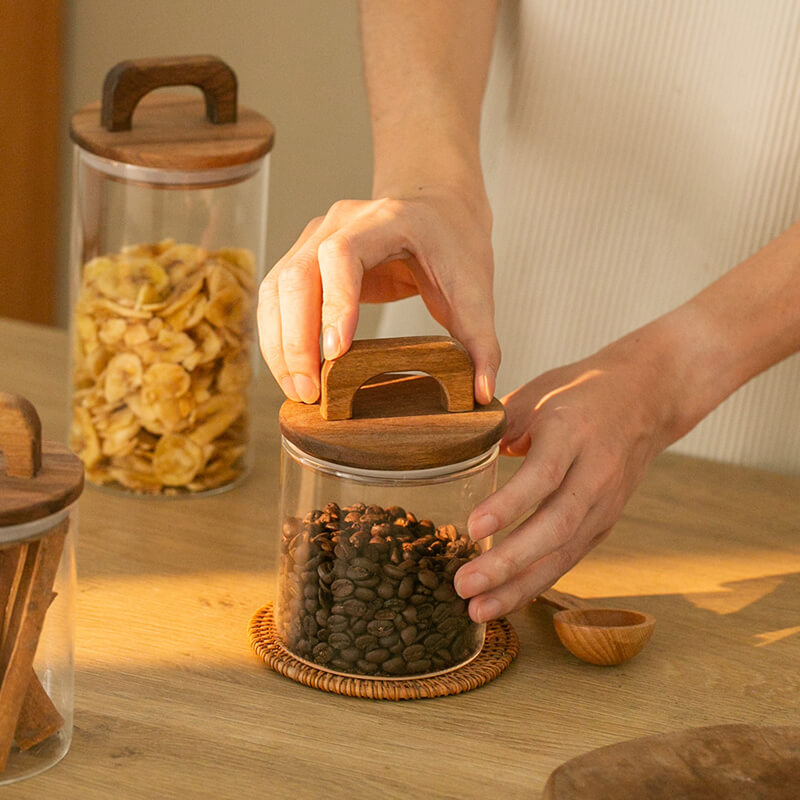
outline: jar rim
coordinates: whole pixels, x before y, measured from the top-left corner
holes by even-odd
[[[38,538],[40,534],[46,533],[69,516],[77,501],[73,501],[72,503],[58,511],[45,517],[38,518],[27,522],[0,526],[0,544],[5,545],[27,540]]]
[[[451,480],[455,477],[461,478],[479,470],[497,458],[499,451],[499,443],[474,457],[463,461],[431,468],[413,469],[379,470],[351,466],[328,461],[312,455],[301,449],[284,435],[281,435],[282,449],[301,465],[332,476],[360,483],[369,483],[374,485],[401,483],[408,485],[434,484]]]

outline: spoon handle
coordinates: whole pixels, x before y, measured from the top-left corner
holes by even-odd
[[[537,600],[553,607],[559,610],[584,610],[592,607],[589,603],[578,597],[573,595],[561,592],[552,588],[538,595]]]

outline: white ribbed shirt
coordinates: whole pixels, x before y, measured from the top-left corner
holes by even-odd
[[[482,134],[483,165],[494,216],[496,323],[503,355],[497,394],[506,393],[549,368],[579,359],[679,304],[772,239],[800,217],[800,2],[796,0],[524,0],[502,3],[484,108]],[[745,385],[672,448],[679,452],[800,474],[800,355],[795,355]],[[378,335],[406,335],[437,330],[418,298],[390,305],[384,311]]]

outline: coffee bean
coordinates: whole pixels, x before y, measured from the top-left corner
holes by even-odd
[[[401,612],[405,609],[407,604],[404,600],[397,598],[390,598],[384,601],[384,608],[390,609],[396,612]]]
[[[393,564],[389,563],[383,565],[383,571],[386,576],[392,579],[397,580],[402,580],[405,576],[405,571],[399,567]]]
[[[367,634],[359,635],[355,640],[355,645],[359,648],[364,651],[373,649],[377,647],[377,637]]]
[[[438,578],[436,576],[430,569],[423,569],[418,574],[418,580],[426,587],[432,590],[436,589],[439,584]]]
[[[442,584],[433,591],[433,596],[437,601],[444,602],[452,601],[457,598],[457,594],[451,584]]]
[[[340,658],[334,658],[329,662],[329,666],[339,671],[345,672],[350,671],[352,667],[351,663],[344,660]]]
[[[416,661],[423,657],[426,653],[426,649],[424,645],[420,644],[414,644],[406,647],[402,652],[403,658],[407,661]]]
[[[417,613],[418,619],[423,620],[427,619],[431,617],[433,612],[433,606],[430,604],[425,604],[417,606]]]
[[[363,601],[353,598],[352,598],[344,602],[343,607],[346,614],[352,617],[359,617],[364,615],[367,610],[367,605]]]
[[[379,670],[380,666],[378,663],[372,663],[368,661],[364,660],[358,660],[357,665],[359,672],[363,674],[374,674]]]
[[[308,637],[313,637],[317,632],[319,627],[313,616],[308,616],[304,617],[302,625],[304,631]]]
[[[373,635],[378,637],[386,635],[394,630],[394,624],[392,620],[374,619],[368,623],[367,628],[368,632]]]
[[[412,596],[415,581],[412,575],[406,575],[402,579],[397,590],[397,596],[403,600]]]
[[[359,618],[352,622],[350,629],[351,634],[354,636],[358,636],[362,634],[366,631],[367,627],[367,619],[363,618]]]
[[[409,625],[403,628],[400,632],[400,636],[402,640],[405,645],[409,645],[413,644],[416,639],[417,635],[417,628],[413,625]]]
[[[396,675],[402,673],[406,667],[405,662],[402,657],[396,656],[390,659],[389,659],[382,663],[382,670],[391,675]]]
[[[395,594],[395,590],[393,584],[388,580],[383,580],[378,586],[376,590],[379,597],[386,599],[392,598]]]
[[[436,624],[442,622],[446,618],[450,616],[450,607],[448,603],[438,603],[434,609],[432,616],[432,621]]]
[[[392,632],[379,638],[378,642],[381,647],[393,648],[399,643],[403,644],[397,632]]]
[[[314,647],[312,653],[315,661],[320,664],[325,664],[330,661],[334,654],[333,648],[328,643],[321,642]]]
[[[342,615],[331,615],[328,620],[328,629],[335,632],[346,631],[349,625],[349,621],[347,617]]]
[[[423,639],[423,643],[427,651],[432,652],[436,651],[444,643],[445,639],[440,633],[431,633]]]
[[[391,655],[388,649],[384,648],[375,648],[366,652],[364,659],[372,663],[381,663],[387,660]]]
[[[361,566],[350,566],[346,572],[346,577],[354,581],[359,581],[370,577],[371,572]]]
[[[401,612],[404,619],[407,623],[412,624],[416,622],[418,618],[417,611],[416,607],[412,606],[408,606]]]
[[[375,598],[376,594],[374,590],[367,587],[357,586],[354,591],[354,596],[360,600],[365,601],[369,601]]]
[[[431,669],[431,660],[426,658],[411,662],[407,662],[406,667],[409,674],[417,674],[427,672]]]
[[[333,647],[339,650],[349,647],[351,643],[351,638],[349,634],[344,632],[334,632],[328,635],[328,644]]]
[[[351,595],[355,587],[352,581],[345,578],[339,578],[332,583],[331,590],[334,598],[345,598]]]
[[[349,647],[340,651],[340,657],[344,660],[350,662],[354,662],[358,660],[362,655],[361,650],[356,647]]]

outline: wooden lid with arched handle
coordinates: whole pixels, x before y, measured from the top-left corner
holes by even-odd
[[[190,171],[218,169],[250,163],[265,155],[271,149],[274,139],[274,129],[271,123],[259,113],[237,104],[237,81],[234,71],[222,60],[214,56],[201,55],[166,58],[146,58],[120,62],[111,69],[105,79],[102,101],[85,106],[72,116],[70,130],[71,138],[85,150],[107,159],[137,166],[169,170]],[[193,85],[201,90],[202,97],[196,94],[152,92],[156,88]]]
[[[304,452],[321,459],[356,468],[394,470],[426,469],[466,461],[488,451],[500,441],[505,427],[505,411],[498,399],[485,406],[474,405],[473,396],[474,371],[470,357],[459,343],[447,337],[407,337],[355,341],[348,352],[334,361],[325,362],[321,374],[321,398],[319,403],[308,405],[287,400],[280,410],[280,424],[283,435]]]
[[[64,446],[54,442],[42,441],[40,420],[32,404],[19,395],[0,392],[0,526],[17,525],[46,517],[63,509],[79,498],[83,485],[83,467],[79,459]]]

